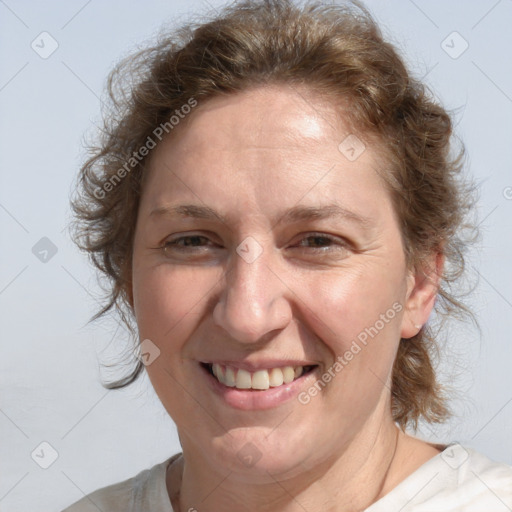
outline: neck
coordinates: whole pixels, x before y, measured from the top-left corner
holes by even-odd
[[[328,457],[317,465],[296,473],[293,477],[283,478],[267,473],[266,478],[258,481],[243,479],[235,473],[212,465],[199,453],[183,449],[184,456],[168,476],[168,488],[180,492],[172,497],[173,507],[177,512],[196,510],[202,512],[221,512],[235,509],[244,512],[260,511],[265,512],[295,512],[305,510],[309,512],[324,511],[336,512],[341,511],[347,512],[364,510],[390,490],[389,483],[396,481],[396,476],[400,471],[395,459],[404,437],[390,419],[369,432],[364,429],[352,440],[342,454],[336,457]]]

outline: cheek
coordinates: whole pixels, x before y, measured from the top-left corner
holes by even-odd
[[[323,380],[330,382],[326,396],[344,405],[338,409],[342,411],[351,410],[358,411],[371,410],[375,405],[388,381],[400,339],[400,328],[403,309],[399,272],[395,274],[396,280],[390,273],[373,271],[368,268],[361,268],[317,281],[309,287],[310,303],[314,312],[308,320],[315,325],[315,333],[325,345],[334,361],[330,367],[324,368]]]
[[[387,279],[370,278],[368,273],[348,273],[335,279],[331,278],[317,284],[315,295],[310,289],[312,302],[315,306],[315,333],[330,353],[331,365],[322,368],[322,373],[315,382],[300,395],[301,403],[309,403],[316,411],[312,416],[321,415],[327,408],[338,430],[349,438],[357,433],[363,423],[377,411],[388,411],[385,405],[389,399],[390,377],[400,336],[400,322],[402,306],[397,298],[397,291]],[[312,315],[308,321],[313,322]]]
[[[135,269],[134,276],[134,307],[136,319],[141,339],[149,338],[163,350],[172,350],[181,345],[179,341],[186,334],[187,328],[201,311],[210,288],[209,282],[215,283],[214,276],[206,275],[193,268],[173,267],[165,264],[153,267],[140,267]],[[174,343],[167,343],[172,339]]]
[[[374,333],[374,327],[383,334],[399,333],[399,327],[402,308],[402,289],[399,278],[395,279],[386,272],[376,272],[367,267],[348,269],[343,273],[317,278],[308,285],[307,291],[309,298],[306,303],[311,305],[311,319],[318,328],[323,340],[331,340],[330,345],[337,353],[347,350],[354,339],[364,339],[364,333],[370,330]]]

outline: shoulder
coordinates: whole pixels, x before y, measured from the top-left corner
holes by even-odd
[[[448,447],[440,456],[449,467],[447,471],[452,473],[454,482],[467,499],[468,504],[473,500],[479,503],[488,505],[493,510],[512,510],[512,467],[504,463],[493,461],[486,456],[469,448],[457,444]]]
[[[181,454],[178,454],[162,462],[142,471],[132,478],[98,489],[66,508],[61,512],[96,512],[100,510],[104,512],[124,512],[153,509],[165,512],[173,512],[166,488],[166,470],[169,464]]]
[[[455,443],[448,446],[440,453],[425,463],[388,494],[368,508],[366,512],[380,512],[398,509],[404,512],[412,512],[428,510],[434,510],[442,512],[479,512],[486,510],[497,512],[510,512],[512,508],[512,467],[506,464],[493,461],[484,455],[470,448]]]

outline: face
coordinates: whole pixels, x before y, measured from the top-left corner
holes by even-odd
[[[199,105],[181,127],[154,149],[139,208],[133,255],[133,305],[141,337],[151,355],[147,371],[158,396],[178,427],[184,453],[201,458],[207,466],[234,470],[240,475],[272,474],[291,475],[299,468],[316,465],[347,449],[366,430],[391,419],[389,409],[390,375],[400,337],[407,335],[411,321],[408,315],[414,281],[406,267],[399,228],[383,178],[387,163],[374,143],[360,135],[356,140],[333,106],[306,90],[299,92],[283,87],[269,87],[211,100]]]

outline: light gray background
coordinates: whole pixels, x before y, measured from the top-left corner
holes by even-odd
[[[124,391],[107,391],[99,385],[98,356],[104,361],[122,347],[126,335],[112,319],[85,325],[97,306],[98,289],[93,271],[69,240],[65,228],[69,217],[68,196],[83,155],[83,134],[99,121],[99,101],[108,71],[119,58],[152,36],[164,22],[222,5],[218,0],[158,1],[0,0],[0,170],[0,215],[2,247],[0,254],[0,296],[2,355],[0,362],[2,391],[0,404],[1,452],[0,508],[4,511],[56,511],[96,488],[130,477],[180,450],[174,427],[152,391],[146,378]],[[454,326],[450,332],[450,356],[444,359],[443,374],[456,375],[455,417],[444,427],[422,429],[423,434],[431,440],[460,441],[495,459],[512,463],[512,340],[510,335],[512,307],[512,78],[510,54],[512,50],[512,1],[395,0],[385,2],[367,1],[383,28],[404,51],[417,76],[424,76],[447,108],[454,110],[458,132],[468,148],[468,170],[482,185],[478,212],[484,236],[470,263],[472,277],[479,273],[479,285],[471,301],[482,326],[482,337],[473,327]],[[60,46],[51,56],[44,60],[30,46],[43,30],[49,32]],[[440,45],[455,30],[470,44],[467,50],[455,60]],[[36,258],[31,249],[43,237],[48,237],[59,251],[45,263]],[[452,35],[447,41],[453,54],[462,48],[463,41]],[[37,464],[51,461],[52,448],[59,456],[47,470]]]

